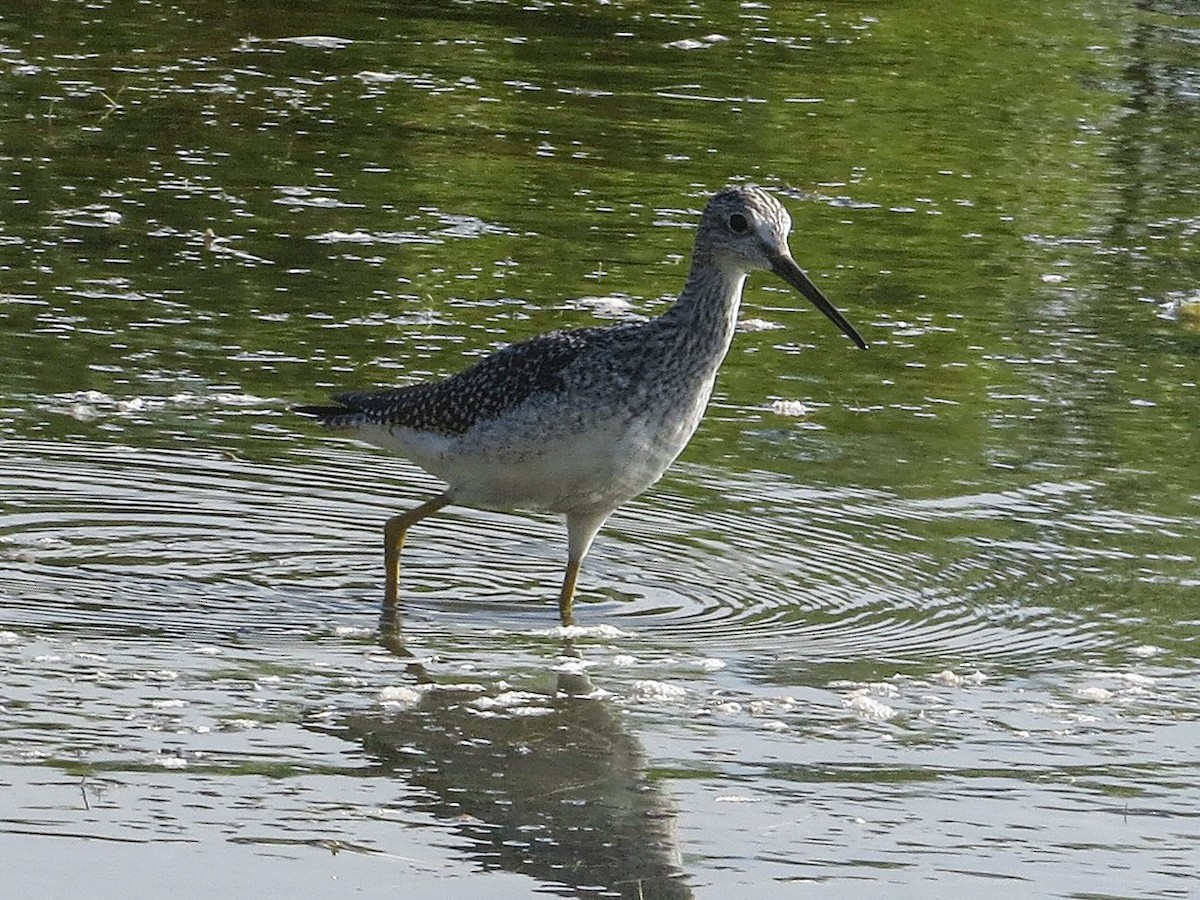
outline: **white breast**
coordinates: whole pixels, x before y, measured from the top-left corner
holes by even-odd
[[[375,429],[362,437],[408,458],[451,485],[455,502],[483,508],[506,509],[527,508],[560,511],[593,508],[612,509],[654,484],[685,447],[701,420],[712,386],[711,379],[686,397],[647,403],[638,410],[625,403],[582,405],[576,396],[569,404],[526,404],[496,420],[479,424],[461,436],[438,435],[405,428]]]

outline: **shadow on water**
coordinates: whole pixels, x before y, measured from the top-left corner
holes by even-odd
[[[473,848],[471,853],[485,869],[501,869],[533,877],[545,884],[562,884],[574,895],[674,899],[694,896],[683,878],[674,809],[647,771],[644,751],[637,739],[627,731],[618,708],[591,687],[582,673],[562,672],[554,695],[512,691],[489,694],[473,684],[441,684],[418,680],[418,688],[395,688],[382,712],[356,713],[308,727],[358,743],[377,764],[377,772],[423,790],[427,797],[414,805],[439,819],[454,822]],[[384,645],[405,656],[397,631],[382,635]],[[425,674],[415,660],[409,672]],[[564,653],[575,653],[568,640]]]

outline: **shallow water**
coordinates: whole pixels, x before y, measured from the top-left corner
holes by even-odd
[[[725,897],[748,886],[764,896],[953,896],[1188,897],[1200,869],[1199,446],[1197,10],[1191,4],[844,7],[432,4],[418,15],[365,3],[270,10],[52,2],[1,14],[0,238],[0,841],[14,897],[156,893],[169,876],[178,896],[248,895]],[[794,214],[793,252],[873,345],[862,354],[769,276],[751,279],[738,334],[705,425],[663,483],[614,515],[585,565],[574,631],[554,627],[566,535],[553,517],[449,509],[415,529],[405,550],[403,642],[377,638],[382,520],[436,492],[437,483],[403,461],[318,431],[286,411],[336,390],[448,374],[496,345],[547,330],[660,312],[681,284],[695,220],[707,193],[742,176],[774,188]]]

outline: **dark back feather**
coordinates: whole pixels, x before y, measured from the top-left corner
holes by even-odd
[[[383,390],[339,393],[332,398],[341,406],[299,407],[297,412],[318,417],[324,424],[334,427],[358,426],[367,423],[401,426],[446,434],[463,434],[478,422],[494,418],[539,392],[557,390],[561,385],[561,373],[588,345],[611,329],[602,326],[549,333],[503,348],[461,372],[442,380]]]

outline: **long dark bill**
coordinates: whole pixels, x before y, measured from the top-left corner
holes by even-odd
[[[868,345],[855,328],[833,305],[790,256],[781,254],[773,254],[771,258],[773,272],[793,286],[814,305],[861,349],[866,350]]]

